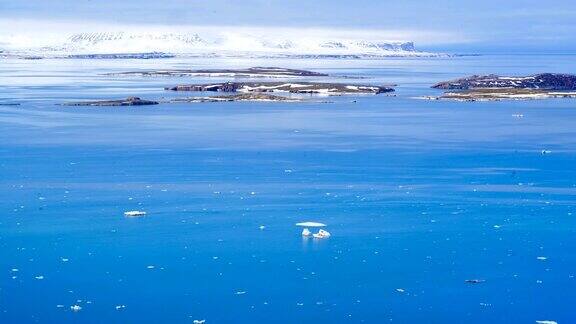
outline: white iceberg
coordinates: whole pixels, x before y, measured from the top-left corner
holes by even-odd
[[[308,237],[309,236],[312,234],[310,230],[308,228],[304,228],[302,232],[302,236]]]
[[[313,235],[314,238],[327,238],[331,236],[331,234],[329,232],[322,229],[320,229],[318,233],[314,234]]]
[[[316,222],[299,222],[301,223],[296,223],[296,226],[307,227],[324,227],[328,225],[322,223]]]
[[[70,306],[70,308],[73,312],[77,312],[83,309],[82,308],[82,307],[78,305],[72,305],[74,306]]]

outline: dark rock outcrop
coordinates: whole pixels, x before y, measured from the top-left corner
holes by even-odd
[[[490,88],[504,88],[527,89],[537,89],[559,91],[576,90],[576,75],[566,74],[543,73],[524,77],[515,77],[492,75],[477,75],[449,81],[441,82],[431,87],[439,89],[459,90]]]
[[[154,76],[220,76],[243,77],[313,77],[328,76],[328,74],[321,73],[305,70],[294,69],[274,67],[250,67],[252,68],[238,69],[199,69],[195,70],[191,69],[155,70],[149,71],[136,71],[117,73],[110,75],[131,75]]]
[[[115,100],[105,100],[95,101],[75,102],[65,103],[61,105],[65,106],[131,106],[152,105],[156,105],[159,103],[155,101],[145,100],[138,97],[129,97],[125,99]]]
[[[202,97],[176,98],[169,101],[172,103],[202,102],[224,102],[247,101],[251,101],[258,102],[256,101],[277,102],[299,102],[303,99],[284,97],[286,96],[280,96],[264,93],[240,93],[242,94],[224,95],[220,96]]]

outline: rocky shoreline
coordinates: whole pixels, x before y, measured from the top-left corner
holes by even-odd
[[[352,84],[330,83],[296,82],[298,83],[274,82],[223,82],[225,83],[179,85],[165,88],[165,90],[178,91],[205,92],[279,92],[303,94],[323,94],[328,95],[351,94],[380,94],[394,91],[394,88],[383,86],[361,85]]]
[[[514,76],[484,75],[475,75],[454,80],[446,81],[435,84],[432,88],[448,90],[463,90],[485,88],[503,88],[526,89],[539,89],[561,91],[576,90],[576,75],[566,74],[544,73],[527,76],[522,76],[518,77]]]
[[[273,95],[265,93],[241,93],[243,94],[224,95],[218,96],[198,97],[176,98],[169,101],[171,103],[188,103],[197,102],[201,103],[208,102],[236,102],[240,101],[261,102],[302,102],[304,99],[297,98],[293,98],[282,96]]]
[[[438,100],[472,101],[489,101],[512,100],[534,100],[541,99],[564,98],[576,98],[576,91],[569,92],[565,91],[552,91],[537,89],[525,89],[503,88],[489,88],[485,89],[475,89],[456,91],[450,91],[438,96],[419,97],[419,99]]]
[[[199,69],[195,70],[191,69],[173,69],[161,70],[139,71],[133,71],[117,73],[111,73],[106,75],[124,76],[173,77],[193,76],[208,77],[243,77],[247,78],[252,77],[266,77],[271,78],[294,77],[324,77],[329,75],[327,74],[305,70],[274,67],[250,67],[252,68],[238,69]]]
[[[439,96],[434,96],[422,97],[423,99],[438,100],[442,99],[464,101],[486,101],[509,100],[525,100],[559,98],[576,98],[576,75],[547,73],[526,76],[509,76],[487,75],[480,76],[476,75],[467,77],[438,83],[431,87],[448,91]]]
[[[66,106],[134,106],[153,105],[157,105],[160,103],[156,101],[146,100],[137,97],[129,97],[125,99],[113,100],[100,100],[90,101],[70,102],[64,103],[59,105]]]

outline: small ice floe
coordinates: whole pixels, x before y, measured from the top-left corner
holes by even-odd
[[[80,305],[73,305],[69,307],[71,308],[70,309],[74,312],[78,312],[83,309],[82,308]]]
[[[70,260],[67,258],[61,258],[61,261],[63,262],[67,262]]]
[[[542,261],[548,260],[547,259],[547,257],[543,256],[539,256],[535,259]]]
[[[559,324],[555,321],[549,320],[537,320],[536,323],[539,324]]]
[[[238,295],[242,295],[246,294],[246,291],[238,291],[234,294]]]
[[[549,150],[542,150],[541,153],[543,155],[549,154],[553,152]]]
[[[267,227],[263,225],[259,226],[260,231],[261,230],[263,230]]]
[[[116,308],[114,309],[118,310],[122,310],[127,307],[124,305],[118,305],[114,307]]]
[[[39,280],[43,280],[44,278],[44,276],[42,275],[38,275],[40,276],[35,276],[35,279]]]
[[[56,305],[56,308],[64,308],[64,305],[60,304]]]
[[[400,293],[404,293],[405,291],[405,290],[401,288],[397,288],[396,291]]]
[[[138,217],[145,216],[146,214],[146,212],[137,210],[131,210],[133,211],[128,211],[124,212],[124,215],[127,217]]]
[[[326,224],[317,222],[303,222],[299,223],[296,223],[296,226],[307,227],[323,227],[327,226]]]
[[[149,265],[148,264],[147,269],[155,269],[155,266],[153,265]]]
[[[14,268],[10,270],[13,272],[18,272],[19,270],[20,269]]]
[[[522,114],[513,114],[512,117],[518,118],[522,118],[525,116]]]
[[[501,228],[501,225],[494,225],[493,228],[497,229]]]
[[[323,238],[327,238],[331,236],[331,234],[329,232],[322,229],[320,229],[318,233],[313,234],[314,239],[315,238],[319,238],[319,239]]]
[[[205,320],[195,320],[194,319],[193,324],[203,324],[207,321]]]
[[[327,224],[316,222],[299,222],[301,223],[296,223],[296,226],[304,227],[302,232],[302,236],[307,237],[308,237],[312,234],[310,230],[307,228],[312,227],[325,227],[326,225]],[[314,237],[321,238],[329,237],[330,233],[321,229],[317,234],[313,234]],[[327,232],[328,236],[324,236]],[[317,237],[317,235],[321,235],[321,237]]]

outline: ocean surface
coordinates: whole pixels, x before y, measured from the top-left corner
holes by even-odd
[[[485,102],[457,102],[420,100],[413,97],[439,94],[429,86],[438,81],[474,74],[492,73],[521,75],[539,72],[576,73],[575,55],[489,55],[472,57],[366,60],[270,60],[226,59],[78,60],[0,60],[0,103],[21,103],[17,106],[0,105],[0,323],[193,323],[194,319],[214,323],[529,323],[544,320],[576,324],[576,99]],[[188,95],[163,91],[164,86],[215,79],[183,77],[117,77],[102,74],[144,69],[249,67],[276,66],[308,69],[333,75],[312,80],[398,85],[395,96],[379,95],[316,97],[304,103],[194,103],[136,107],[65,107],[56,105],[67,101],[135,96],[156,99]],[[303,239],[295,222],[316,221],[325,223],[332,236],[325,240]],[[130,209],[147,211],[146,217],[128,218],[122,214]]]

